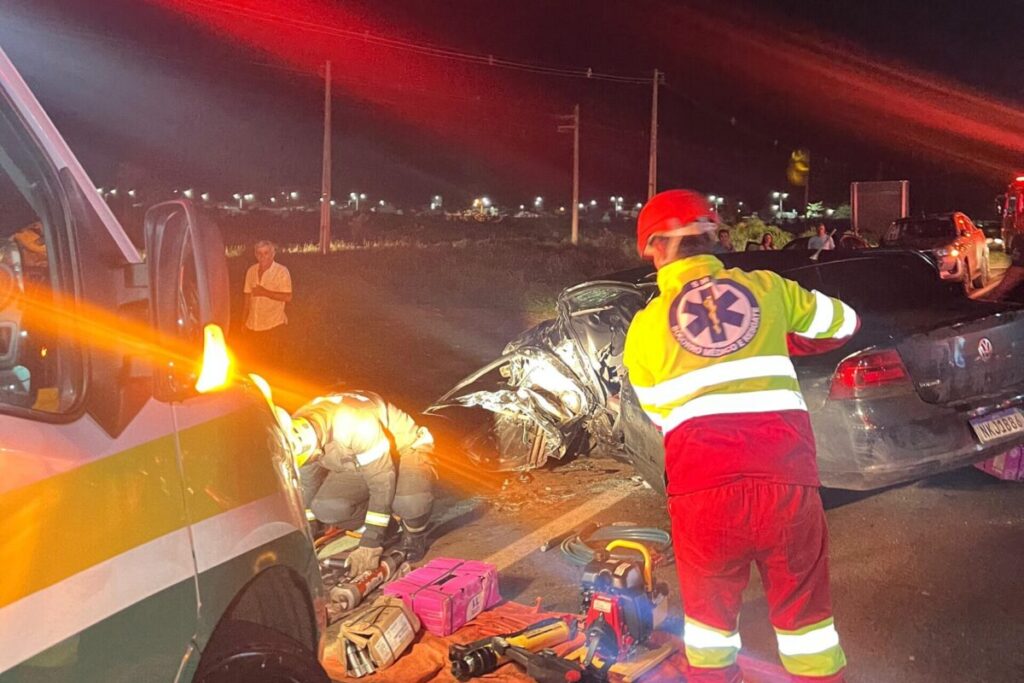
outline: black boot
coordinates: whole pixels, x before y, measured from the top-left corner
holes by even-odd
[[[426,528],[415,532],[403,527],[401,542],[399,548],[405,555],[406,562],[414,563],[420,561],[425,554],[428,545]]]

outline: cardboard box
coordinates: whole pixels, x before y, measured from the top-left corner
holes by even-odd
[[[344,658],[346,642],[350,642],[359,650],[367,650],[377,670],[382,670],[392,665],[412,643],[421,627],[420,621],[408,606],[399,598],[381,595],[369,605],[358,609],[342,622],[339,638],[339,651]]]
[[[988,460],[976,464],[975,467],[986,473],[1005,481],[1024,481],[1024,447],[1019,446]]]
[[[496,567],[486,563],[448,558],[437,558],[423,567],[412,572],[402,579],[387,584],[382,591],[386,594],[401,598],[415,613],[429,632],[440,637],[449,635],[487,609],[500,602]]]

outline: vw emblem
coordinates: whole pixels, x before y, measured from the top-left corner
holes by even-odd
[[[980,359],[987,362],[991,358],[993,351],[993,347],[991,341],[987,338],[983,338],[979,341],[977,349]]]

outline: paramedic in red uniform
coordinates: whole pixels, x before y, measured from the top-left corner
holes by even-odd
[[[692,683],[740,683],[743,677],[736,660],[741,645],[737,622],[752,561],[758,565],[782,662],[793,681],[841,682],[846,661],[833,621],[828,576],[828,530],[820,497],[814,435],[790,356],[824,352],[838,348],[857,332],[858,318],[850,306],[770,272],[729,269],[713,254],[717,217],[701,194],[675,189],[653,196],[638,217],[638,248],[641,256],[654,261],[660,293],[633,320],[626,339],[625,360],[631,384],[646,413],[663,434],[670,513],[685,615],[684,639]]]

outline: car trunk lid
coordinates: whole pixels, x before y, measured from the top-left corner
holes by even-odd
[[[994,309],[978,302],[981,315],[934,327],[907,337],[896,346],[910,374],[916,390],[921,399],[931,404],[978,403],[1012,393],[1024,393],[1024,309]]]

